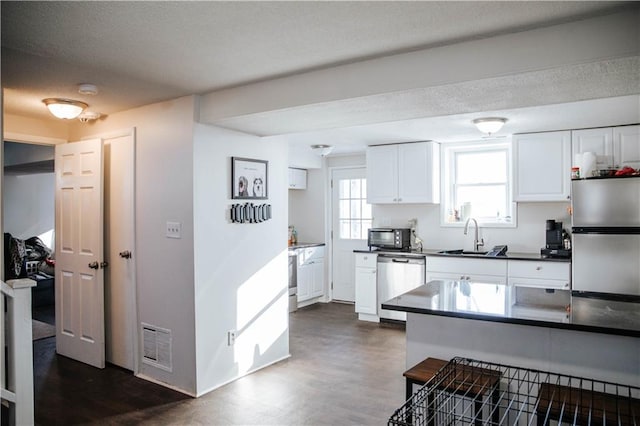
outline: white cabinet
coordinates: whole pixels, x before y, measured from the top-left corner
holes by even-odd
[[[517,202],[529,202],[564,201],[568,200],[570,195],[571,143],[571,132],[566,131],[513,135],[514,180],[513,185],[514,195],[513,199]]]
[[[355,253],[355,312],[362,314],[377,315],[377,255],[368,253]]]
[[[288,179],[289,183],[288,188],[291,189],[307,189],[307,170],[303,169],[293,168],[288,168]]]
[[[623,126],[577,130],[572,131],[572,155],[587,152],[592,152],[596,154],[597,158],[596,169],[613,168],[621,168],[625,166],[631,167],[636,169],[640,168],[640,125],[632,125],[630,126]]]
[[[622,126],[613,128],[613,145],[614,165],[621,168],[627,166],[636,169],[640,169],[640,125],[634,125],[630,126]]]
[[[507,259],[501,259],[454,258],[449,258],[441,256],[429,256],[426,262],[426,281],[437,280],[458,280],[507,285]]]
[[[432,142],[417,142],[415,143],[397,144],[368,147],[367,152],[367,201],[371,204],[408,203],[439,203],[439,188],[439,144]]]
[[[513,286],[543,288],[565,290],[570,290],[571,274],[571,264],[566,262],[540,261],[508,260],[508,283]]]
[[[580,167],[580,163],[575,160],[576,154],[580,154],[586,152],[593,152],[596,156],[596,169],[612,168],[615,165],[613,143],[613,128],[602,128],[575,130],[571,132],[572,146],[572,162],[578,163],[572,165]]]
[[[309,247],[296,250],[298,259],[297,272],[298,302],[302,302],[311,299],[324,296],[324,247],[319,247]]]

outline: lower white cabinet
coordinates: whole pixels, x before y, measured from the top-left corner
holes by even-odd
[[[507,260],[503,259],[452,258],[438,256],[427,257],[426,268],[426,281],[437,280],[461,280],[505,285],[507,282]]]
[[[297,250],[298,259],[297,274],[297,284],[298,302],[302,302],[311,299],[324,296],[324,247],[311,247]]]
[[[362,314],[377,315],[377,255],[366,253],[355,253],[355,312]]]
[[[570,290],[571,270],[571,264],[567,262],[539,261],[531,261],[508,260],[508,283],[513,286],[542,288],[549,289]]]

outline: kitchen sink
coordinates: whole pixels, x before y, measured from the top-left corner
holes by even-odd
[[[454,250],[444,250],[437,252],[440,254],[462,255],[469,255],[482,256],[487,254],[487,251],[468,251],[461,249],[456,249]]]

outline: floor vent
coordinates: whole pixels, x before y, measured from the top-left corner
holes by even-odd
[[[171,330],[165,329],[144,323],[142,323],[143,345],[143,363],[171,372],[172,372],[172,343]]]

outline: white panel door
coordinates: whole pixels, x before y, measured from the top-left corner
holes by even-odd
[[[134,223],[134,156],[135,148],[134,131],[120,136],[104,139],[105,185],[104,189],[105,233],[105,252],[109,267],[105,269],[105,311],[106,361],[130,370],[134,370],[135,341],[136,307],[134,245],[135,228]]]
[[[104,273],[101,265],[104,260],[103,253],[103,157],[101,138],[56,146],[55,163],[56,182],[55,211],[56,268],[55,275],[56,337],[57,353],[99,368],[105,367],[104,305]]]
[[[640,125],[635,125],[631,126],[614,127],[614,157],[615,165],[621,168],[627,166],[636,169],[640,168]]]
[[[355,285],[353,272],[355,267],[353,251],[357,249],[366,249],[368,230],[372,223],[371,207],[367,202],[368,181],[365,177],[366,173],[365,168],[349,168],[332,170],[332,266],[331,279],[333,284],[332,299],[342,301],[355,302]]]

